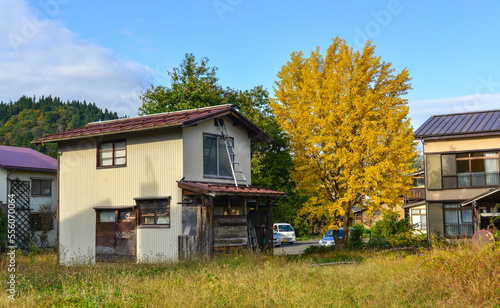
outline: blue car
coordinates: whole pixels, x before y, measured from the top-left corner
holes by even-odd
[[[322,246],[330,246],[335,245],[335,241],[333,237],[333,229],[327,232],[319,242],[319,245]],[[339,238],[343,238],[343,228],[339,228]],[[354,230],[353,228],[349,228],[349,233],[352,234],[350,233]]]

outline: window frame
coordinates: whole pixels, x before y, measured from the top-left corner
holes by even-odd
[[[51,197],[52,195],[52,183],[53,179],[31,178],[31,196],[34,197]],[[49,193],[47,194],[43,194],[43,188],[42,190],[43,185],[41,184],[44,182],[49,182]],[[40,183],[38,185],[40,193],[38,194],[34,193],[33,188],[35,187],[34,183],[35,181]]]
[[[419,225],[414,229],[420,231],[424,230],[427,230],[427,210],[424,208],[420,208],[422,209],[410,209],[411,223],[414,224],[413,218],[414,216],[418,216],[420,217],[420,221],[421,222],[415,223]],[[422,216],[425,217],[425,226],[423,226],[421,218]],[[414,211],[418,211],[418,213],[414,213]],[[418,227],[421,226],[420,228]]]
[[[233,178],[232,174],[225,176],[227,175],[220,175],[220,159],[219,144],[219,140],[223,140],[223,136],[221,135],[212,134],[208,133],[203,133],[202,143],[203,169],[203,178],[222,179],[233,179]],[[216,158],[216,163],[217,175],[206,174],[205,171],[205,137],[217,138],[216,139],[216,151],[217,149]],[[228,137],[231,139],[232,143],[233,149],[235,149],[235,142],[233,137]],[[229,165],[230,170],[232,170],[231,167],[231,161],[229,161],[230,167]],[[227,152],[223,154],[227,155]],[[233,164],[234,162],[234,156],[233,158]],[[229,156],[228,159],[229,160]]]
[[[464,207],[460,206],[460,203],[443,203],[443,222],[444,236],[447,238],[451,238],[470,237],[473,235],[474,221],[474,212],[472,207]],[[472,227],[472,235],[464,235],[460,234],[456,235],[448,235],[446,226],[458,226],[459,229],[465,225]],[[446,211],[454,211],[458,212],[458,223],[446,223]],[[471,211],[471,223],[463,223],[463,211]],[[450,206],[451,205],[457,205],[454,207],[446,207],[446,205]]]
[[[137,224],[137,228],[141,229],[144,228],[171,228],[172,223],[171,222],[171,196],[167,197],[141,198],[136,198],[137,210],[136,220]],[[145,202],[154,202],[153,210],[154,208],[154,224],[143,224],[143,214],[142,212],[143,208],[141,205]],[[168,224],[158,224],[157,221],[158,216],[157,214],[159,208],[155,205],[160,202],[164,202],[167,201],[168,203],[167,208]]]
[[[128,151],[127,139],[125,138],[121,138],[123,139],[118,139],[101,141],[97,142],[96,147],[96,169],[119,168],[126,167],[128,161],[127,157]],[[111,151],[112,155],[111,160],[112,158],[112,165],[102,165],[101,157],[101,153],[106,151],[101,150],[101,146],[104,144],[112,144],[112,149]],[[120,143],[122,142],[126,143],[125,144],[125,148],[123,150],[125,151],[125,155],[123,156],[116,157],[115,154],[116,150],[115,145],[116,143]],[[115,159],[118,158],[124,158],[126,163],[122,164],[115,164]],[[118,149],[121,150],[123,149]]]
[[[449,152],[440,154],[441,159],[442,161],[444,155],[455,155],[455,175],[443,175],[443,163],[441,160],[441,189],[426,189],[432,190],[459,189],[480,188],[497,187],[497,184],[492,184],[488,185],[488,175],[492,175],[496,174],[500,183],[500,149],[486,149],[488,150],[483,150],[460,152]],[[473,161],[485,160],[488,159],[497,159],[499,167],[495,172],[486,172],[486,170],[481,172],[473,172],[472,169]],[[468,181],[469,185],[460,185],[459,172],[459,162],[468,162],[468,172],[461,172],[462,177],[465,174]],[[480,182],[484,176],[484,185],[474,185],[474,177],[483,176],[479,180]],[[472,156],[478,153],[496,153],[496,156]],[[467,155],[467,157],[456,157],[460,155]]]

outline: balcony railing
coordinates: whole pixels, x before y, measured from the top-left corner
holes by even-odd
[[[491,187],[500,186],[500,173],[496,172],[490,173],[479,172],[473,173],[462,174],[451,176],[442,176],[442,188],[445,189],[462,188],[485,187]]]
[[[425,199],[425,188],[423,187],[421,188],[411,188],[409,193],[405,195],[405,200],[411,201],[414,200],[421,200]]]

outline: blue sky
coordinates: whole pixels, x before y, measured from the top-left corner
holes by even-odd
[[[179,65],[187,52],[199,58],[208,56],[210,65],[217,67],[221,85],[245,90],[261,84],[273,94],[272,87],[278,71],[288,60],[292,52],[301,50],[307,55],[317,47],[324,53],[334,37],[339,36],[356,48],[362,48],[368,38],[376,45],[375,52],[399,71],[407,67],[410,73],[413,88],[406,97],[409,101],[412,124],[416,128],[432,114],[491,109],[498,109],[500,98],[500,62],[499,57],[500,1],[418,1],[414,0],[364,1],[319,1],[311,3],[296,0],[282,1],[218,0],[202,1],[96,1],[55,0],[0,0],[0,100],[7,102],[23,95],[49,95],[95,102],[98,106],[131,116],[135,115],[140,104],[139,94],[152,84],[168,85],[167,72]]]

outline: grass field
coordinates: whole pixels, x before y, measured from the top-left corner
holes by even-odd
[[[500,251],[479,250],[463,245],[459,247],[447,247],[417,250],[410,253],[403,251],[378,252],[365,251],[327,252],[300,257],[273,256],[224,256],[208,261],[184,261],[173,264],[151,265],[127,263],[104,263],[71,267],[59,266],[54,253],[25,256],[16,256],[17,299],[13,301],[8,298],[6,283],[0,297],[0,306],[5,307],[237,307],[500,307]],[[315,264],[337,261],[358,261],[354,264],[315,266]],[[2,272],[2,282],[8,281],[7,268],[4,261]]]

